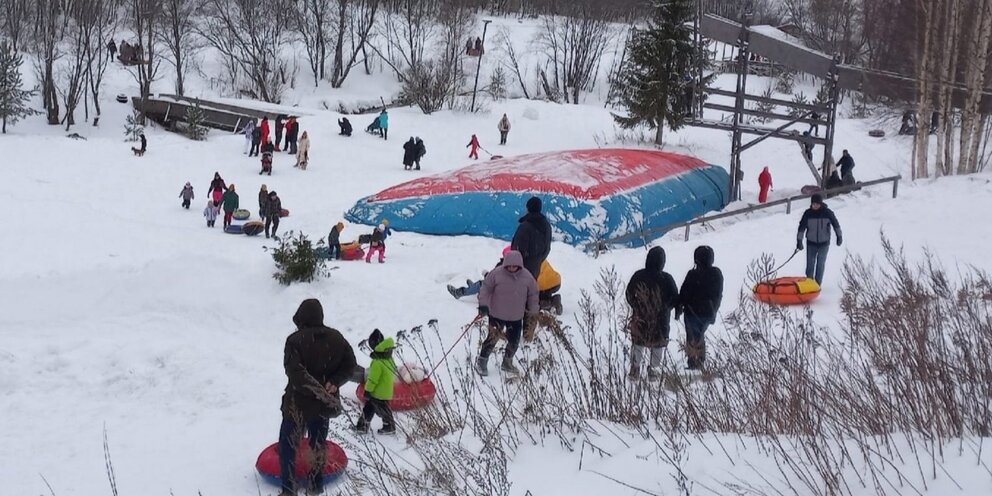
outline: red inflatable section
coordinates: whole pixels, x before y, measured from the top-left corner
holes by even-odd
[[[360,260],[365,257],[365,253],[360,244],[356,243],[342,244],[341,247],[341,258],[344,260]]]
[[[323,474],[325,483],[332,481],[344,472],[348,463],[347,455],[341,447],[330,441],[325,441],[327,449],[327,457],[324,465]],[[278,484],[280,479],[280,469],[278,451],[278,443],[274,443],[263,450],[257,459],[256,468],[261,475],[274,483]],[[297,479],[305,479],[310,470],[310,461],[311,457],[309,444],[309,440],[304,438],[301,442],[296,454],[295,475]]]
[[[591,149],[526,155],[482,163],[452,172],[422,178],[395,186],[370,197],[368,201],[381,201],[410,197],[492,191],[556,193],[581,199],[593,200],[642,186],[647,183],[678,175],[694,168],[708,166],[705,162],[693,157],[652,150],[608,149]]]
[[[397,382],[394,386],[394,394],[393,399],[389,401],[390,408],[395,411],[408,411],[422,408],[432,402],[436,395],[436,386],[426,377],[423,381],[412,383],[407,383]],[[361,383],[356,390],[356,394],[360,402],[364,403],[364,394],[365,392],[364,383]]]

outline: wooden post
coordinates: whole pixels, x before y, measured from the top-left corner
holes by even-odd
[[[690,228],[691,224],[687,223],[685,227],[685,231],[684,240],[687,241],[689,240],[690,232]]]
[[[484,20],[484,29],[482,39],[482,50],[479,55],[477,68],[473,90],[470,110],[473,114],[475,111],[476,96],[482,57],[485,52],[485,43],[487,27],[491,20]]]
[[[897,196],[899,180],[899,178],[898,177],[893,180],[893,185],[892,196],[894,200]]]
[[[786,203],[787,207],[787,211],[786,212],[787,214],[791,214],[791,196],[787,201]]]

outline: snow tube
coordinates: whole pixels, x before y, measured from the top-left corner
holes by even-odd
[[[281,217],[287,217],[290,215],[290,211],[287,209],[281,209],[280,216]]]
[[[805,185],[800,189],[801,194],[806,195],[810,195],[821,192],[823,190],[820,186],[814,185]]]
[[[264,223],[260,221],[251,221],[244,223],[241,227],[243,233],[249,236],[254,236],[259,234],[264,231]]]
[[[225,228],[224,231],[229,234],[243,234],[243,230],[241,225],[236,225],[232,224]]]
[[[249,210],[245,209],[236,209],[232,215],[233,219],[241,221],[249,219],[251,214]]]
[[[725,207],[729,178],[725,169],[690,156],[645,149],[592,149],[539,153],[482,162],[458,169],[408,181],[361,199],[346,213],[345,219],[356,224],[377,225],[381,219],[388,218],[394,230],[437,235],[476,235],[508,240],[512,238],[528,199],[537,195],[543,202],[543,210],[553,229],[553,239],[573,245],[580,245],[609,239],[618,244],[640,246],[663,235],[672,226]]]
[[[341,245],[341,258],[344,260],[360,260],[365,257],[365,253],[360,244],[356,242],[344,244]]]
[[[329,440],[325,440],[327,455],[323,470],[323,482],[327,484],[339,478],[344,472],[348,463],[348,457],[342,448]],[[256,461],[256,469],[265,480],[277,486],[281,485],[278,449],[278,443],[274,443],[263,450]],[[296,453],[295,474],[299,487],[306,487],[306,480],[310,467],[310,454],[309,439],[303,438]]]
[[[432,402],[436,395],[436,387],[428,377],[418,382],[404,383],[398,380],[394,385],[394,396],[389,402],[391,409],[395,411],[406,411],[420,409]],[[357,399],[364,404],[364,394],[365,390],[363,381],[356,390]]]
[[[820,293],[820,286],[813,279],[805,277],[784,277],[758,282],[753,289],[754,297],[761,302],[778,305],[794,305],[807,303],[817,298]]]

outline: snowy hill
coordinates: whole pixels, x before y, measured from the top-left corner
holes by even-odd
[[[403,140],[418,135],[427,143],[426,172],[450,170],[467,164],[465,142],[476,132],[489,152],[506,155],[622,144],[608,110],[597,103],[576,106],[521,100],[489,102],[490,113],[439,112],[427,117],[413,107],[391,110],[391,139],[385,142],[360,131],[373,116],[351,116],[356,135],[349,139],[336,136],[338,114],[318,104],[341,97],[330,89],[300,90],[294,99],[308,116],[299,120],[312,139],[310,168],[305,172],[291,168],[292,158],[277,153],[272,176],[258,176],[259,160],[243,155],[244,137],[212,131],[206,142],[194,142],[159,129],[150,129],[147,155],[132,157],[118,127],[130,109],[112,102],[113,94],[134,92],[134,84],[118,65],[111,67],[102,128],[74,128],[88,139],[72,140],[33,117],[0,138],[6,162],[0,194],[5,203],[3,256],[0,260],[0,419],[0,494],[48,494],[42,474],[58,496],[109,494],[102,439],[106,428],[119,494],[276,494],[276,488],[258,484],[252,467],[259,451],[277,438],[280,398],[285,382],[281,354],[295,308],[306,297],[321,299],[328,323],[357,345],[375,327],[393,333],[438,319],[440,342],[427,347],[433,364],[476,314],[475,301],[453,301],[444,286],[477,277],[498,258],[503,242],[473,237],[432,237],[400,232],[391,237],[385,265],[341,261],[328,279],[284,288],[275,282],[266,239],[224,235],[219,228],[207,229],[201,214],[214,171],[236,185],[243,207],[255,210],[255,195],[264,182],[292,213],[279,228],[323,237],[357,199],[413,177],[401,164]],[[818,325],[840,337],[843,262],[848,256],[880,257],[882,232],[918,261],[927,247],[949,266],[992,270],[985,241],[991,238],[992,176],[985,174],[901,184],[896,200],[884,186],[829,200],[846,233],[843,247],[831,247],[823,294],[810,308]],[[673,463],[655,441],[602,422],[596,447],[578,441],[572,451],[553,439],[523,440],[506,468],[510,494],[637,494],[636,487],[655,495],[679,491]],[[671,235],[658,243],[668,251],[667,269],[679,282],[692,264],[692,252],[700,243],[712,246],[726,279],[725,316],[737,309],[736,293],[746,284],[748,263],[768,252],[783,261],[793,252],[798,211],[786,216],[783,208],[694,232],[688,244]],[[771,474],[776,461],[741,446],[722,454],[716,446],[689,441],[684,472],[699,494],[726,494],[741,479],[770,493],[783,487],[777,473],[764,480],[754,474]],[[575,328],[582,290],[591,290],[604,268],[615,267],[623,282],[644,263],[644,250],[614,250],[596,258],[563,244],[555,244],[550,259],[563,276],[564,322]],[[909,138],[868,139],[865,121],[841,119],[837,147],[851,149],[862,181],[907,172]],[[794,144],[769,140],[747,152],[744,200],[755,201],[759,168],[769,166],[777,184],[772,199],[794,194],[811,179]],[[929,494],[990,494],[989,452],[959,454],[956,447],[934,482],[910,474],[911,484]],[[667,135],[671,148],[716,164],[728,162],[729,138],[721,132],[689,129]],[[388,75],[354,76],[343,91],[348,99],[377,99]],[[393,458],[417,467],[412,443],[401,437],[381,441]],[[346,429],[356,411],[332,421],[331,440],[359,444]],[[505,111],[514,125],[506,147],[496,147],[496,121]],[[486,437],[470,432],[454,437],[467,451],[481,451]],[[462,363],[474,352],[476,335],[455,348],[450,362]],[[181,209],[178,194],[188,180],[197,194],[190,211]],[[343,241],[371,231],[368,226],[347,225]],[[720,321],[708,331],[714,341],[732,336]],[[785,274],[802,273],[801,255],[782,269]],[[456,375],[442,370],[444,383],[456,390]],[[851,487],[851,494],[876,494],[874,487]],[[498,391],[502,383],[496,374],[484,380]],[[526,359],[537,359],[538,346],[522,352]],[[668,350],[678,362],[682,354],[674,343]],[[400,426],[412,423],[412,416],[399,415]],[[673,335],[683,335],[682,324],[674,324]],[[369,468],[355,463],[349,470],[360,472]],[[733,444],[732,435],[712,436]],[[577,348],[586,347],[572,330]]]

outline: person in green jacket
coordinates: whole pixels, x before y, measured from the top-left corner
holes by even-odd
[[[232,224],[232,218],[234,211],[239,208],[239,198],[235,190],[235,184],[230,184],[224,193],[221,200],[223,207],[224,213],[223,226],[225,229]]]
[[[396,376],[396,366],[392,356],[395,345],[393,338],[385,338],[379,329],[374,329],[367,341],[373,351],[371,354],[372,362],[368,370],[364,385],[365,389],[364,396],[365,404],[361,415],[354,429],[360,433],[367,433],[372,419],[377,414],[383,419],[383,427],[376,432],[380,434],[395,434],[396,431],[393,414],[388,403],[393,397],[394,384]]]

